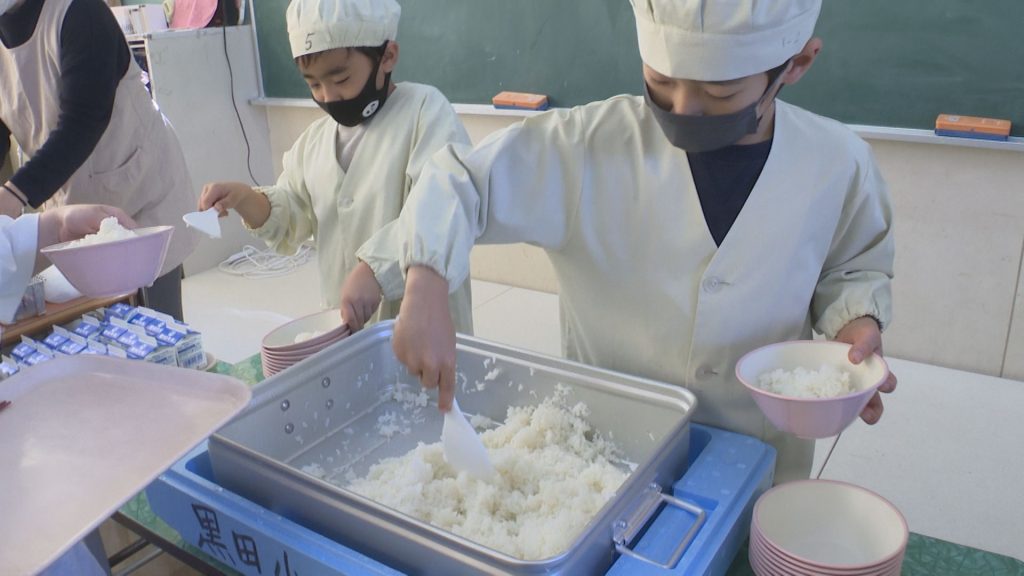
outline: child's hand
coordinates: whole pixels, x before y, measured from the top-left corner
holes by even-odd
[[[343,320],[353,332],[362,329],[365,324],[372,316],[380,305],[382,295],[382,291],[370,266],[361,261],[344,282],[341,293],[341,312]]]
[[[858,364],[864,359],[875,353],[883,354],[880,328],[876,320],[868,315],[853,320],[840,330],[836,337],[836,341],[843,342],[851,345],[849,360],[854,364]],[[861,413],[861,419],[868,424],[874,424],[878,422],[882,415],[884,408],[880,394],[876,392]],[[897,383],[896,376],[890,372],[888,379],[879,387],[878,391],[884,393],[890,393],[895,390]]]
[[[199,210],[204,211],[212,207],[216,208],[220,218],[227,217],[229,209],[236,209],[252,195],[257,193],[246,184],[234,182],[214,182],[204,186],[199,202]]]
[[[409,269],[404,297],[394,331],[393,348],[397,357],[408,369],[411,374],[418,376],[423,386],[428,389],[439,388],[438,404],[441,411],[446,412],[451,409],[455,385],[455,332],[449,309],[448,296],[449,288],[447,280],[431,269],[421,266],[414,266]]]
[[[212,207],[217,209],[219,217],[223,218],[227,216],[229,210],[233,209],[237,211],[244,221],[250,228],[257,229],[263,226],[269,217],[271,209],[270,203],[265,195],[243,183],[231,182],[216,182],[205,185],[199,201],[199,210],[204,211]]]

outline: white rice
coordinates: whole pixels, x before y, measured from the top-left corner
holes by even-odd
[[[773,393],[796,398],[831,398],[846,395],[857,390],[851,382],[849,372],[831,365],[823,364],[819,370],[812,370],[801,367],[791,370],[777,369],[760,375],[758,382],[760,388]]]
[[[482,432],[481,437],[498,473],[497,477],[487,481],[477,480],[464,473],[456,473],[445,460],[441,443],[421,444],[402,457],[386,459],[371,467],[366,477],[351,480],[347,488],[368,498],[494,549],[525,560],[548,558],[564,551],[606,502],[614,496],[628,474],[612,463],[618,461],[615,446],[595,433],[585,419],[590,411],[581,403],[567,408],[563,394],[546,400],[537,406],[509,408],[506,422],[497,428]]]
[[[76,247],[87,246],[135,237],[137,234],[133,231],[123,227],[113,215],[102,220],[99,229],[97,233],[87,235],[80,239],[69,243],[67,247]]]

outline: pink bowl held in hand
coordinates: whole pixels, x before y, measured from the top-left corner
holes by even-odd
[[[174,229],[171,225],[134,229],[134,237],[87,245],[71,246],[72,242],[66,242],[43,248],[40,252],[46,256],[78,291],[89,298],[105,298],[127,294],[153,284],[162,269]]]
[[[838,342],[822,341],[791,341],[764,346],[744,355],[736,365],[736,377],[750,392],[755,402],[771,423],[781,430],[806,438],[826,438],[839,434],[857,418],[879,386],[885,382],[889,375],[888,365],[877,353],[865,359],[859,364],[852,364],[848,358],[850,345]],[[791,371],[801,367],[810,370],[816,370],[825,365],[833,366],[849,373],[854,392],[831,398],[805,398],[781,395],[762,389],[759,384],[759,376],[777,369]]]

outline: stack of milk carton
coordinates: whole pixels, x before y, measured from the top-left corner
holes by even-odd
[[[21,370],[63,355],[96,354],[201,370],[207,363],[201,337],[197,331],[167,315],[144,307],[133,307],[119,302],[110,307],[91,312],[64,326],[55,326],[45,338],[37,340],[26,337],[11,350],[10,355],[0,358],[0,380]]]

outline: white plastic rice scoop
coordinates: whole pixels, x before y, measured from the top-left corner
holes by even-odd
[[[477,479],[486,479],[492,477],[495,473],[495,469],[479,436],[459,408],[457,401],[453,399],[452,409],[445,414],[441,438],[445,460],[458,471],[464,471]]]
[[[221,238],[221,229],[219,221],[218,212],[216,208],[212,207],[204,211],[187,213],[183,217],[184,222],[189,226],[197,229],[212,238]]]

